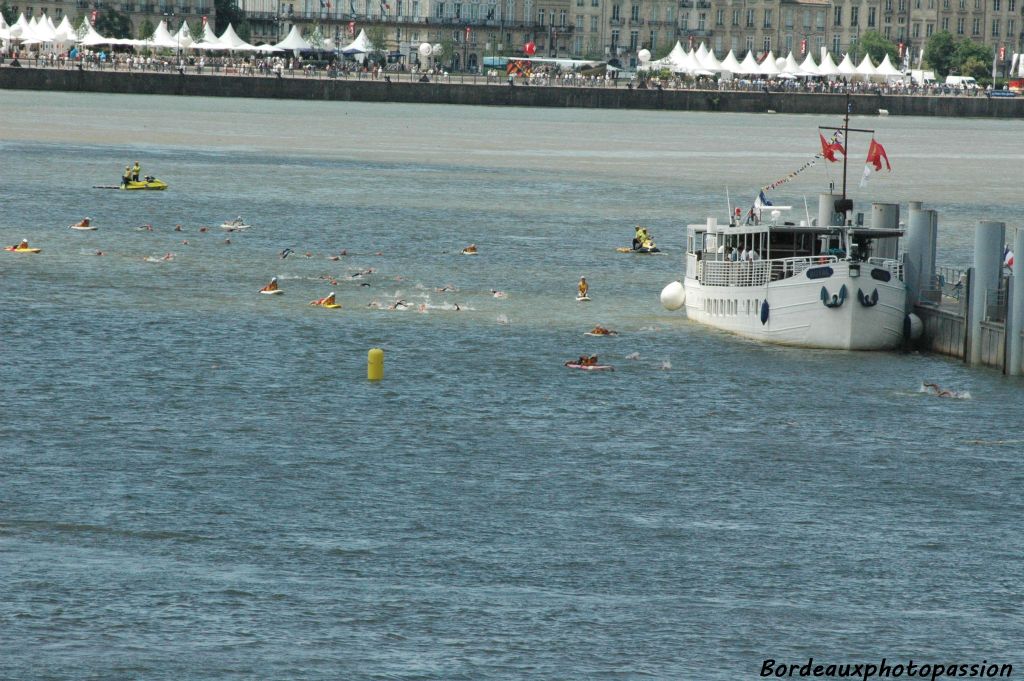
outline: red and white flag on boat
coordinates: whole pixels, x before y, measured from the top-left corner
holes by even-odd
[[[846,152],[842,144],[837,141],[828,142],[819,131],[819,136],[821,144],[821,155],[827,160],[831,162],[837,162],[838,160],[835,155],[837,151],[845,156]]]
[[[869,148],[866,160],[863,177],[860,183],[861,188],[866,187],[868,179],[873,172],[881,171],[883,162],[884,162],[887,171],[891,171],[891,166],[883,146],[872,138]]]

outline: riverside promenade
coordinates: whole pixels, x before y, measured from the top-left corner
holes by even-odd
[[[499,106],[735,112],[740,113],[844,114],[847,94],[760,90],[684,89],[632,89],[622,82],[592,86],[579,86],[510,84],[492,77],[456,74],[420,83],[420,74],[388,73],[386,78],[372,79],[366,74],[332,78],[318,75],[240,75],[232,73],[155,72],[67,68],[5,67],[0,68],[0,89],[104,93],[342,101],[419,103]],[[1007,97],[894,94],[880,93],[852,93],[853,111],[860,115],[931,116],[991,118],[1024,118],[1024,97]]]

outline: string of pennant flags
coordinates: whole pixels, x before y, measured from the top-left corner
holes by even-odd
[[[817,152],[811,159],[795,170],[789,173],[785,176],[761,188],[761,191],[766,191],[773,190],[791,181],[806,170],[816,165],[818,160],[824,158],[823,152]],[[842,136],[841,131],[836,131],[827,142],[832,147],[840,143],[838,141]]]

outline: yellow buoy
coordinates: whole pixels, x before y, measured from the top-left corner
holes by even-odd
[[[380,380],[383,378],[384,364],[384,351],[380,348],[371,348],[368,353],[367,378],[372,381]]]

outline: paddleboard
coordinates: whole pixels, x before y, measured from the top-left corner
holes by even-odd
[[[592,299],[588,296],[577,296],[575,301],[582,302],[588,302]]]
[[[29,247],[31,248],[18,248],[10,246],[3,249],[10,252],[21,253],[28,253],[37,254],[41,252],[41,248]]]
[[[323,307],[327,309],[336,309],[341,308],[341,304],[322,304],[321,307]]]
[[[281,289],[278,289],[274,290],[260,290],[259,293],[267,295],[272,295],[283,294],[283,290]]]
[[[90,225],[86,226],[80,225],[69,225],[70,230],[71,229],[83,231],[96,231],[98,227]]]
[[[565,367],[589,371],[615,371],[612,365],[582,365],[575,363],[566,363]]]
[[[610,336],[618,335],[618,332],[614,331],[609,332],[611,333],[605,334],[586,332],[584,335],[597,337]]]
[[[462,253],[464,255],[478,255],[478,251],[469,251],[463,250]]]

